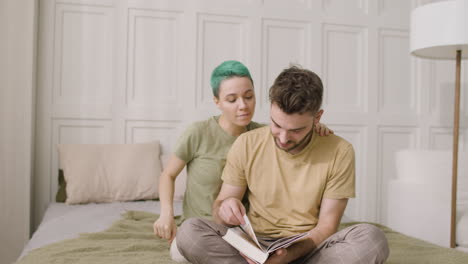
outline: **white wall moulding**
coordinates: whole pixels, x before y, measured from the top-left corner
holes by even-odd
[[[112,0],[55,0],[54,2],[58,4],[72,4],[86,6],[94,6],[109,7],[113,7],[114,5],[114,1]]]
[[[270,87],[279,73],[285,68],[292,64],[298,64],[304,67],[309,67],[310,63],[310,49],[314,47],[310,40],[310,24],[306,21],[297,21],[274,19],[262,19],[262,45],[263,49],[262,58],[262,80],[261,84],[260,95],[257,101],[260,108],[265,108],[269,109],[268,92]]]
[[[113,31],[113,9],[109,7],[93,6],[70,4],[56,4],[55,12],[54,71],[54,81],[53,104],[91,105],[111,105],[114,68],[112,48]],[[88,41],[79,41],[84,39]]]
[[[430,111],[440,122],[444,122],[448,125],[452,125],[453,113],[452,115],[453,109],[454,88],[453,90],[454,83],[453,76],[455,76],[455,67],[453,67],[453,61],[441,60],[433,61],[427,60],[422,60],[429,65],[431,74],[429,79],[430,83],[429,89],[431,89],[430,96]],[[466,81],[462,81],[460,106],[461,110],[461,118],[468,118],[468,85]],[[463,72],[462,76],[468,76],[468,61],[462,61],[462,68]]]
[[[388,192],[385,185],[392,179],[396,177],[395,160],[395,153],[400,150],[411,148],[419,148],[419,136],[420,132],[418,128],[414,127],[394,126],[391,127],[387,126],[380,126],[378,129],[378,143],[377,147],[378,163],[378,169],[377,174],[380,175],[377,189],[380,194],[379,198],[381,199],[378,203],[379,207],[378,209],[380,217],[379,221],[385,224],[388,220],[388,215],[386,210],[388,205]]]
[[[343,25],[323,24],[323,68],[322,81],[327,88],[324,92],[324,106],[328,108],[332,111],[343,112],[367,112],[367,101],[363,99],[368,98],[367,74],[368,72],[368,36],[367,29],[362,27]],[[343,43],[347,43],[346,47],[343,47]]]
[[[249,40],[249,25],[247,17],[235,16],[227,16],[199,13],[197,16],[197,55],[197,88],[196,107],[200,107],[213,109],[213,95],[210,88],[210,79],[212,70],[224,60],[237,59],[248,65],[249,51],[248,52]]]
[[[366,208],[362,208],[363,201],[370,198],[369,197],[367,190],[373,186],[367,179],[367,169],[366,169],[368,149],[368,134],[366,126],[352,125],[339,125],[334,127],[335,133],[345,139],[353,145],[355,151],[356,165],[356,199],[350,199],[347,206],[345,214],[349,217],[356,220],[363,219],[367,219],[368,215],[367,216]]]
[[[429,128],[430,150],[448,150],[452,149],[453,137],[453,127],[438,127],[434,126]],[[459,139],[460,143],[459,147],[460,151],[466,151],[468,137],[468,129],[460,129],[460,137]]]
[[[286,8],[291,9],[299,9],[306,10],[311,8],[313,4],[313,0],[292,0],[288,1],[276,0],[262,0],[263,4],[266,8],[271,8],[282,9]]]
[[[181,40],[181,12],[168,12],[151,10],[129,9],[128,16],[129,25],[128,36],[129,41],[128,52],[127,84],[126,91],[126,102],[128,107],[138,107],[153,108],[154,105],[168,107],[179,105],[177,99],[179,94],[181,77],[179,47]]]
[[[405,29],[409,23],[409,20],[412,2],[405,0],[377,0],[377,5],[378,15],[385,19],[389,21],[396,26],[397,25]],[[400,17],[400,19],[398,20],[391,19],[395,17]]]
[[[322,0],[322,7],[324,11],[328,14],[332,14],[336,16],[345,16],[354,15],[358,16],[367,15],[369,12],[369,0]]]
[[[408,31],[389,29],[381,29],[379,32],[379,61],[380,65],[379,80],[379,111],[386,113],[406,113],[414,114],[417,110],[417,93],[414,87],[409,87],[410,79],[410,60],[407,51],[409,47],[409,36]]]
[[[445,136],[441,135],[433,140],[427,131],[429,127],[447,127],[437,119],[445,109],[446,102],[438,101],[452,73],[442,64],[433,67],[428,63],[411,60],[408,51],[409,8],[415,1],[323,0],[301,0],[293,1],[271,0],[184,0],[180,1],[162,0],[95,1],[91,0],[41,0],[39,21],[37,127],[36,143],[37,152],[34,206],[35,223],[41,219],[43,211],[54,195],[56,165],[55,144],[62,141],[71,143],[91,141],[110,143],[141,142],[163,137],[163,151],[170,151],[182,130],[190,123],[220,113],[213,103],[209,80],[212,69],[224,60],[233,59],[240,60],[248,66],[254,78],[257,100],[255,121],[269,123],[268,91],[279,72],[295,62],[318,73],[325,83],[324,114],[323,122],[356,145],[358,171],[358,198],[350,202],[349,213],[362,221],[376,221],[381,218],[379,208],[384,207],[385,194],[378,189],[392,170],[389,155],[398,149],[412,146],[429,148],[430,144],[445,146]],[[436,83],[433,90],[421,89],[430,84],[426,76],[434,76]]]
[[[170,153],[173,149],[176,140],[180,135],[183,131],[182,127],[180,122],[154,121],[140,120],[127,120],[125,123],[125,143],[138,143],[149,142],[155,139],[158,139],[160,143],[162,153]]]

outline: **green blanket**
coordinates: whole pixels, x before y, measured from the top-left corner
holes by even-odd
[[[121,263],[135,264],[166,263],[176,263],[170,259],[169,250],[169,245],[167,240],[157,239],[153,232],[153,224],[158,215],[146,212],[134,211],[130,211],[122,215],[122,219],[118,220],[108,229],[104,231],[95,233],[86,233],[82,234],[77,238],[66,240],[45,246],[31,251],[17,262],[17,264],[52,264],[56,263],[97,264],[106,263],[110,264]]]
[[[137,263],[141,264],[152,263],[176,263],[171,260],[169,254],[169,245],[167,241],[155,237],[152,231],[152,226],[158,215],[146,212],[132,211],[124,214],[122,219],[115,222],[109,229],[102,232],[81,234],[78,238],[58,242],[32,251],[17,262],[17,264],[26,264],[30,263],[39,264],[70,263],[96,264],[107,263]],[[432,263],[457,264],[468,263],[468,254],[457,250],[444,248],[410,237],[400,234],[380,225],[376,225],[385,232],[389,242],[391,252],[387,263],[415,263],[428,264]],[[343,228],[356,223],[348,223],[340,226]]]

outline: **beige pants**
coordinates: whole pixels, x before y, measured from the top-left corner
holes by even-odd
[[[310,264],[314,263],[327,264],[355,264],[384,263],[389,255],[389,250],[387,240],[384,233],[378,228],[373,225],[367,224],[357,224],[344,229],[336,233],[331,236],[310,253],[292,262],[294,264]],[[219,225],[212,221],[196,218],[192,218],[185,221],[179,228],[177,234],[177,246],[178,250],[190,263],[199,264],[228,264],[247,263],[240,253],[221,238],[227,231],[227,226]]]

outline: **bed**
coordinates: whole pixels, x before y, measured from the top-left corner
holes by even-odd
[[[97,162],[107,164],[115,169],[129,172],[132,179],[138,182],[146,180],[140,178],[145,173],[136,173],[137,168],[125,169],[125,160],[130,156],[152,156],[153,158],[145,161],[145,158],[130,158],[129,163],[138,163],[139,167],[154,169],[160,171],[160,167],[151,168],[141,162],[153,162],[160,157],[159,150],[154,143],[149,146],[139,146],[143,149],[115,146],[103,146],[107,149],[102,150],[102,146],[92,146],[88,149],[84,149],[80,146],[66,146],[60,149],[61,167],[64,171],[66,183],[59,192],[65,188],[67,194],[66,203],[52,203],[48,206],[41,223],[22,252],[16,264],[69,263],[174,263],[169,257],[169,245],[167,241],[156,237],[153,233],[152,226],[158,215],[161,203],[155,199],[158,193],[153,193],[152,199],[142,199],[138,195],[129,201],[121,202],[115,197],[109,201],[99,202],[97,198],[90,198],[88,192],[86,197],[73,197],[74,188],[80,191],[94,189],[95,185],[80,189],[82,183],[73,181],[73,172],[66,163],[70,159],[75,166],[78,161],[82,163],[79,168],[80,173],[88,173],[100,167],[95,164],[89,168],[83,168],[84,163],[87,167],[90,163]],[[468,263],[468,253],[457,250],[442,247],[395,232],[384,226],[375,224],[386,233],[390,247],[390,256],[387,263],[438,263],[457,264]],[[95,190],[105,189],[113,195],[112,186],[118,186],[120,193],[129,194],[121,190],[129,185],[134,187],[138,185],[125,182],[125,186],[112,184],[112,180],[105,176],[106,181],[98,181],[94,178],[103,176],[93,173],[94,185],[106,183]],[[176,200],[174,204],[175,214],[180,214],[182,210],[181,194],[184,181],[185,171],[176,187]],[[344,217],[341,228],[357,223]],[[117,158],[108,155],[109,151],[120,153]],[[106,159],[95,158],[105,152]],[[75,199],[88,202],[76,203],[70,203]],[[100,171],[110,171],[110,167],[105,170],[101,167]],[[154,178],[154,172],[148,174]],[[79,179],[84,174],[78,174]]]
[[[48,208],[41,223],[21,253],[21,257],[33,250],[54,243],[74,238],[79,237],[79,234],[98,232],[108,229],[115,222],[123,218],[124,215],[129,212],[141,211],[156,214],[160,211],[160,201],[136,201],[134,202],[124,202],[102,203],[99,204],[93,203],[82,205],[68,205],[64,203],[51,203]],[[175,201],[174,206],[175,214],[180,215],[182,211],[182,201]]]
[[[159,201],[143,201],[137,202],[80,205],[76,206],[53,203],[49,207],[43,221],[25,248],[20,259],[16,264],[41,263],[174,263],[169,257],[169,245],[165,240],[157,239],[152,232],[152,225],[157,216]],[[387,263],[436,263],[457,264],[468,263],[468,253],[453,249],[445,248],[395,232],[384,226],[376,225],[385,232],[390,244],[390,256]],[[180,214],[182,205],[178,201],[175,205],[175,210]],[[357,223],[355,222],[341,223],[341,228]]]

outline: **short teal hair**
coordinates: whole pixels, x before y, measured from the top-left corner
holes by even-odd
[[[253,81],[251,77],[250,73],[248,69],[245,65],[238,61],[232,60],[223,62],[214,69],[212,73],[210,82],[214,96],[218,98],[219,94],[219,87],[222,81],[234,77],[248,77],[253,85]]]

